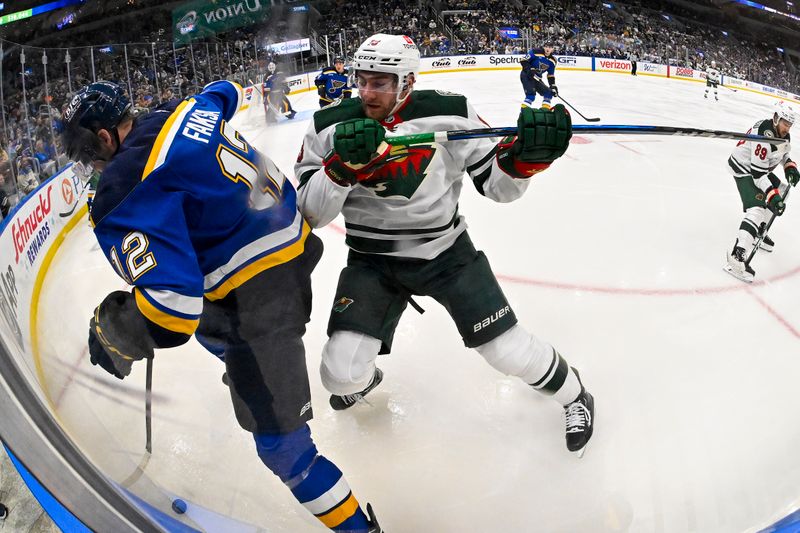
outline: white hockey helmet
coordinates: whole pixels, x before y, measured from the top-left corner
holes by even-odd
[[[377,72],[395,74],[398,78],[398,85],[402,90],[406,87],[409,75],[413,75],[415,80],[418,76],[420,65],[420,52],[413,40],[405,35],[395,35],[378,33],[368,38],[360,45],[353,58],[352,71]]]
[[[711,67],[714,68],[716,67],[716,63],[713,59],[711,62]]]
[[[775,104],[773,121],[777,123],[779,119],[783,119],[793,126],[798,120],[798,112],[787,102],[780,100]]]

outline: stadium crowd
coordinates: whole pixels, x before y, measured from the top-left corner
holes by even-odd
[[[144,112],[163,101],[191,93],[214,79],[227,78],[250,84],[262,79],[268,63],[281,58],[273,56],[269,44],[289,39],[312,36],[312,52],[281,65],[286,73],[319,68],[326,60],[326,44],[331,55],[350,56],[367,35],[377,32],[404,33],[414,38],[424,56],[463,54],[507,54],[524,52],[526,42],[536,45],[553,40],[558,54],[634,59],[705,69],[712,59],[723,73],[800,93],[800,75],[792,62],[777,51],[780,41],[765,42],[734,20],[719,17],[698,21],[697,13],[684,12],[672,3],[634,1],[609,7],[601,0],[570,0],[546,5],[536,0],[384,0],[330,0],[317,6],[321,15],[303,28],[288,25],[238,29],[187,45],[171,44],[171,12],[165,9],[137,19],[121,33],[118,25],[83,33],[74,28],[69,38],[72,48],[35,48],[4,42],[2,89],[3,119],[0,140],[0,210],[4,217],[9,207],[66,163],[59,142],[61,112],[73,90],[95,79],[109,79],[128,87],[137,112]],[[526,39],[510,39],[500,28],[516,28]],[[47,53],[47,84],[41,53]],[[97,45],[102,42],[131,44]],[[24,68],[20,54],[25,51]],[[707,0],[697,3],[712,6]]]

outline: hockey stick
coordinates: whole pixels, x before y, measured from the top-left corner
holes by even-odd
[[[781,144],[787,142],[787,139],[735,132],[702,129],[683,127],[639,125],[572,125],[573,132],[583,134],[618,134],[686,136],[755,141],[771,144]],[[386,137],[386,142],[393,145],[402,145],[427,144],[434,142],[442,142],[491,137],[503,137],[517,134],[517,127],[500,127],[496,128],[482,128],[466,130],[454,130]]]
[[[732,88],[725,85],[721,85],[725,88],[732,92],[737,92],[737,89]]]
[[[600,117],[588,118],[585,116],[561,96],[557,95],[556,97],[560,99],[571,109],[576,113],[584,120],[588,122],[598,122],[602,119],[598,118]]]
[[[768,234],[769,229],[777,217],[776,213],[772,213],[772,215],[769,221],[762,232],[760,232],[759,236],[755,243],[751,252],[744,264],[749,265],[751,261],[760,247],[764,239]],[[791,187],[790,185],[783,198],[784,202],[788,199],[789,194]]]
[[[147,358],[146,375],[145,406],[146,446],[145,444],[146,452],[134,471],[126,479],[121,482],[122,486],[127,488],[131,486],[141,478],[152,454],[152,423],[151,419],[152,411],[152,387],[153,357]]]
[[[148,453],[152,453],[152,386],[153,362],[153,357],[148,357],[146,365],[146,385],[145,398],[146,446],[146,450]]]

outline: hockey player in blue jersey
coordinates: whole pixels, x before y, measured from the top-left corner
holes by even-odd
[[[262,91],[263,101],[268,122],[273,121],[274,115],[281,114],[289,119],[293,119],[296,115],[287,96],[290,90],[282,72],[276,70],[276,66],[273,61],[268,64],[268,73],[262,85]]]
[[[553,56],[554,45],[550,42],[546,42],[541,51],[533,50],[529,51],[520,63],[522,67],[520,77],[525,94],[525,98],[522,107],[532,107],[538,92],[543,98],[542,108],[550,110],[552,98],[558,96],[558,90],[555,80],[555,70],[557,61]],[[542,78],[546,73],[548,84],[543,83]]]
[[[128,375],[134,362],[154,356],[154,350],[184,345],[194,333],[200,342],[224,361],[234,411],[240,426],[253,434],[257,452],[262,462],[288,486],[295,498],[332,531],[381,532],[368,505],[365,515],[338,467],[317,452],[307,421],[313,417],[302,335],[311,313],[311,273],[322,253],[322,244],[297,209],[295,188],[270,159],[257,152],[229,123],[244,101],[241,87],[225,80],[209,84],[200,94],[166,103],[147,114],[132,118],[130,104],[119,85],[100,81],[83,88],[72,98],[64,114],[64,145],[70,158],[101,170],[90,218],[96,237],[111,266],[133,290],[111,292],[96,308],[90,322],[89,343],[90,360],[121,380]]]
[[[352,89],[349,85],[348,73],[345,68],[345,64],[342,58],[338,57],[334,59],[334,66],[324,68],[320,74],[315,79],[315,85],[318,91],[320,108],[324,108],[338,98],[351,98]]]

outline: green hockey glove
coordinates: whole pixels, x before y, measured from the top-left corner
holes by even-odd
[[[325,173],[337,184],[345,186],[352,185],[359,181],[366,181],[379,168],[383,165],[390,152],[391,147],[384,141],[385,135],[385,128],[379,123],[372,119],[353,119],[341,123],[336,126],[334,136],[333,150],[324,158]]]
[[[572,128],[571,117],[563,105],[559,104],[549,110],[526,108],[522,108],[517,125],[518,129],[517,136],[513,149],[515,158],[522,162],[529,163],[550,163],[562,156],[567,150],[572,134]]]
[[[773,212],[775,216],[780,216],[784,213],[786,206],[784,201],[779,192],[778,188],[773,186],[766,191],[766,197],[765,202],[769,210]]]
[[[789,184],[794,187],[800,182],[800,171],[798,171],[796,163],[791,161],[784,166],[785,176]]]

